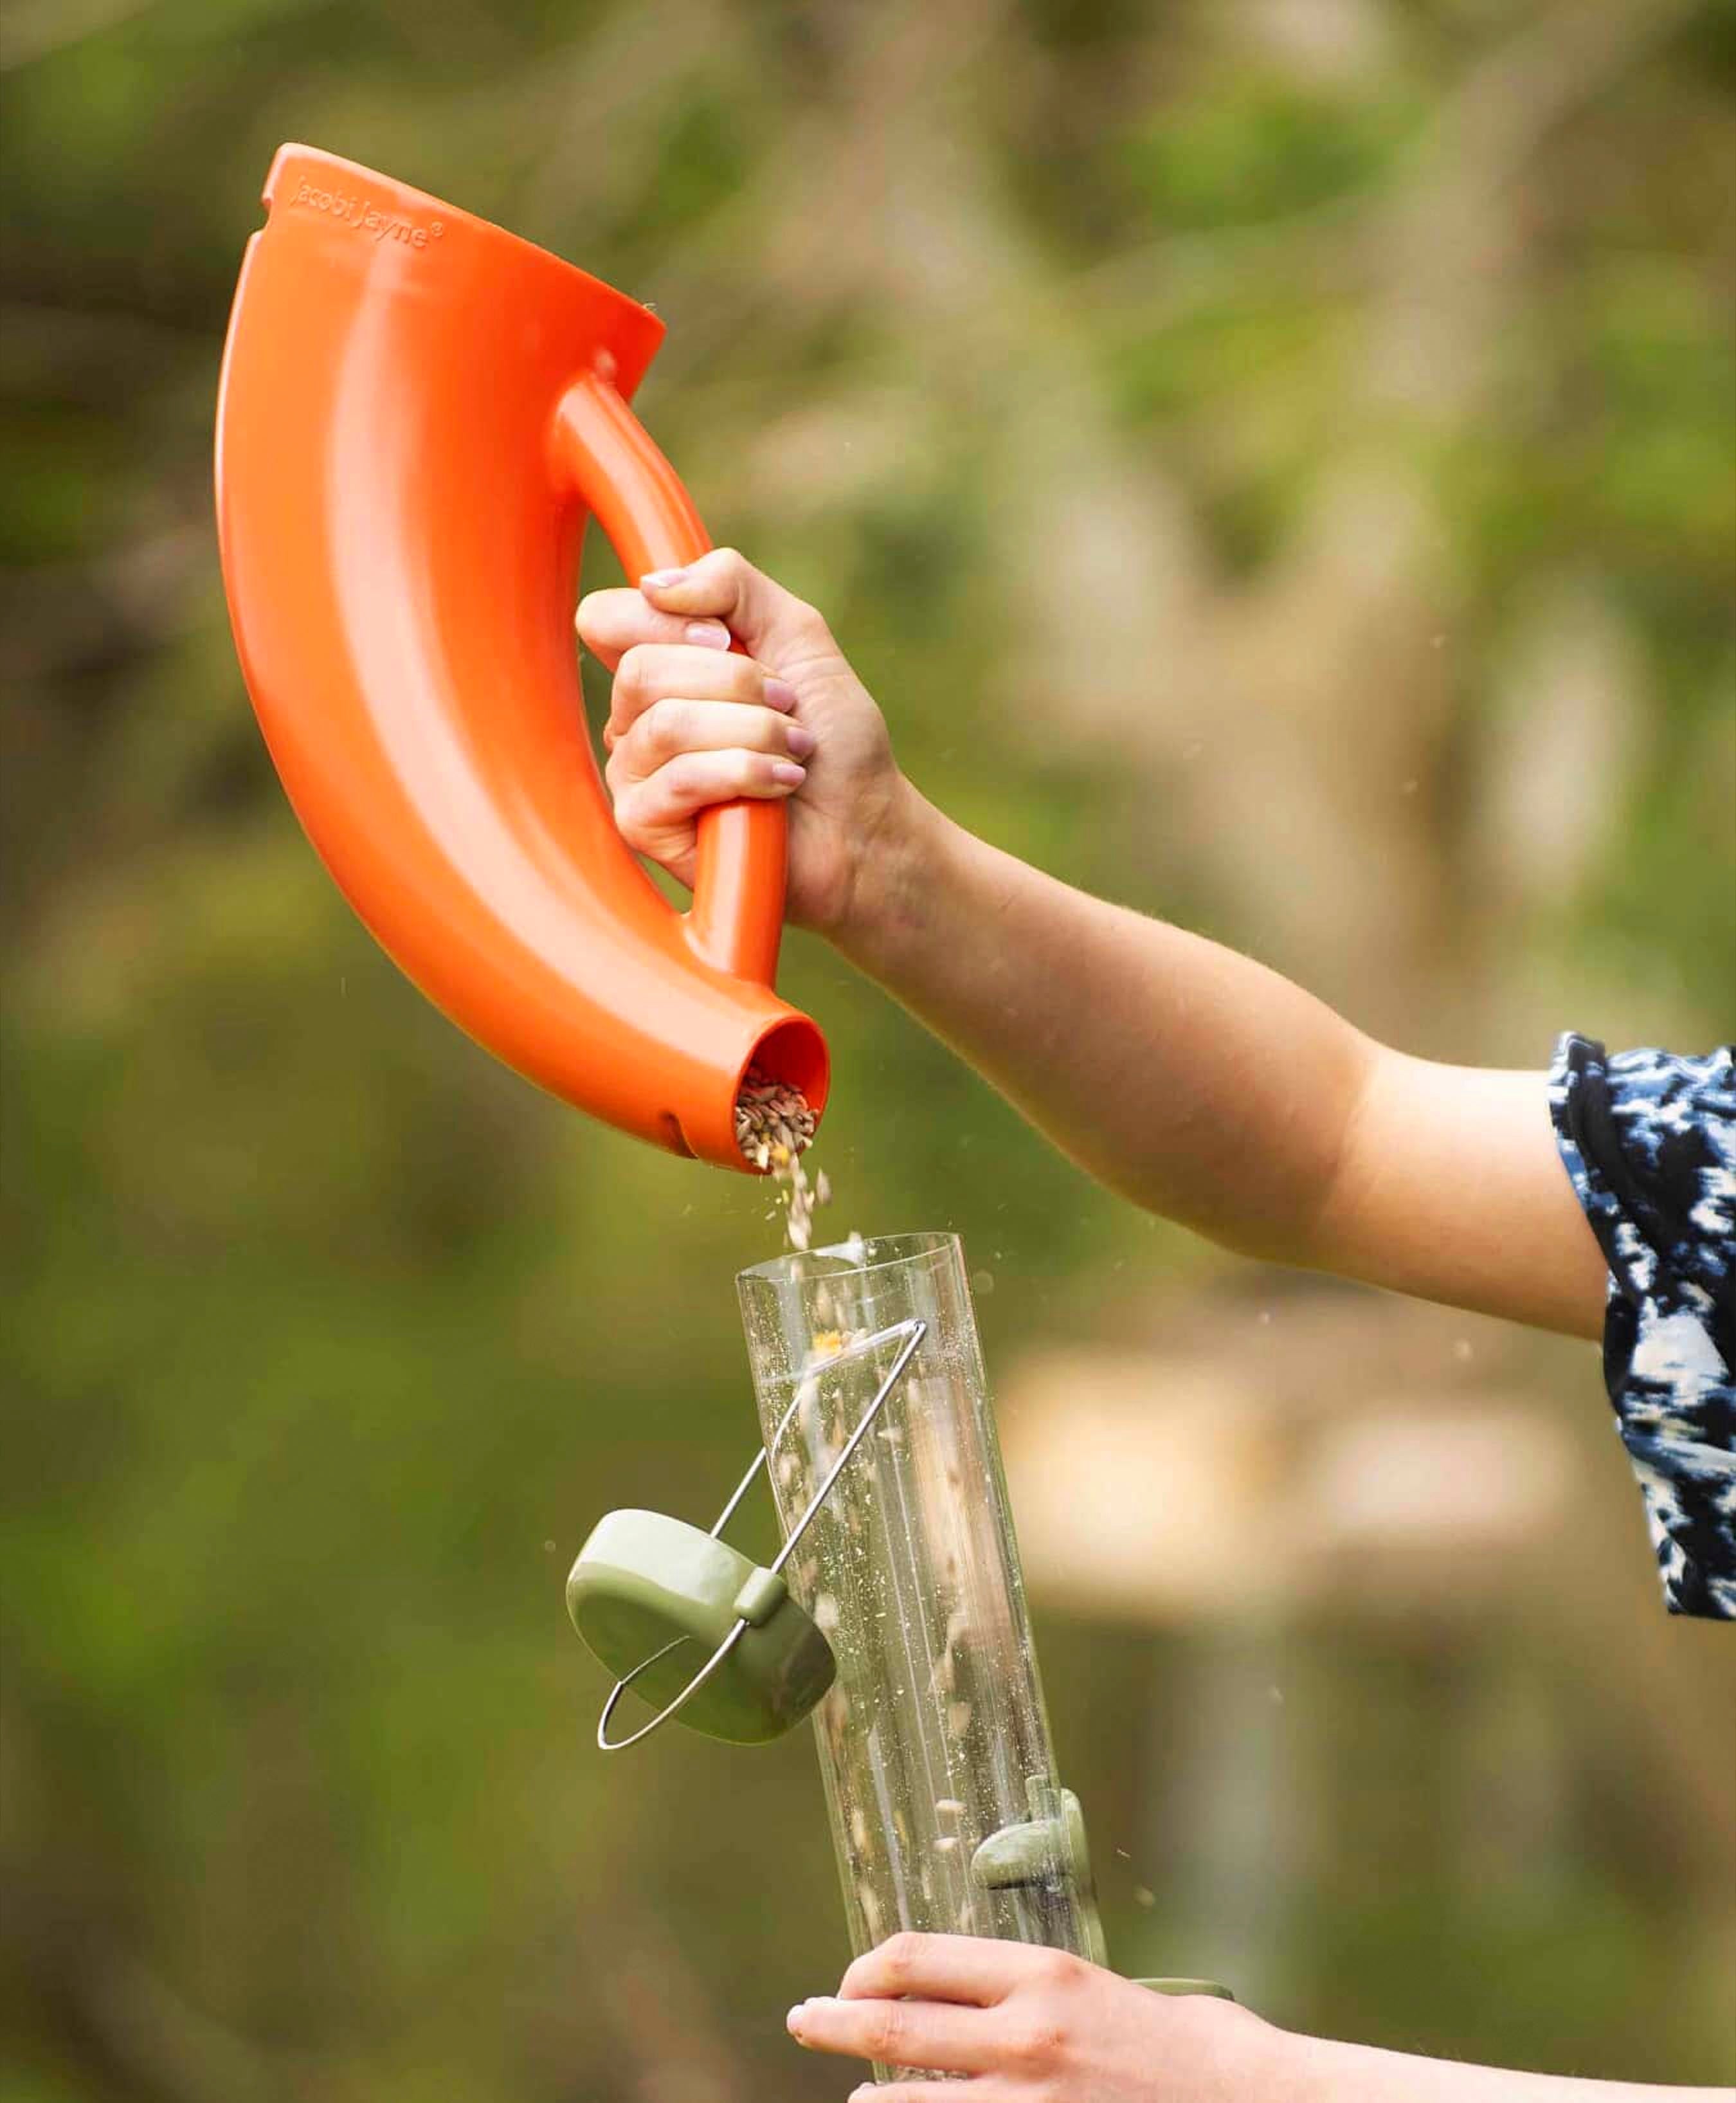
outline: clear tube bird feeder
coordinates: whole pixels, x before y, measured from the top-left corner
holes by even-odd
[[[919,1324],[921,1339],[863,1443],[812,1515],[786,1573],[837,1657],[836,1678],[813,1714],[852,1944],[861,1953],[899,1928],[988,1936],[1049,1945],[1101,1963],[1103,1953],[1077,1805],[1057,1779],[967,1276],[956,1236],[924,1233],[784,1256],[740,1274],[738,1283],[773,1492],[787,1534],[798,1524]]]

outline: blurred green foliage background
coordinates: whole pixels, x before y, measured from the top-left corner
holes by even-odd
[[[1731,320],[1736,11],[1726,0],[653,0],[598,7],[521,0],[11,0],[3,32],[6,769],[4,1845],[8,2099],[186,2103],[733,2103],[841,2094],[850,2079],[787,2045],[781,2016],[846,1959],[810,1746],[735,1753],[677,1733],[606,1766],[589,1744],[601,1678],[564,1624],[562,1578],[593,1519],[621,1501],[708,1514],[752,1434],[731,1274],[776,1246],[762,1192],[595,1129],[491,1065],[396,976],[316,865],[260,745],[229,645],[209,514],[211,412],[229,295],[272,149],[304,138],[497,218],[659,307],[671,334],[639,401],[711,525],[824,609],[886,709],[908,770],[958,818],[1071,879],[1247,947],[1417,1052],[1538,1066],[1559,1028],[1698,1050],[1730,1028],[1736,860],[1736,359]],[[878,994],[794,937],[785,984],[828,1028],[838,1078],[823,1144],[841,1229],[957,1226],[968,1238],[1019,1481],[1020,1370],[1039,1352],[1112,1343],[1154,1383],[1174,1348],[1276,1394],[1249,1340],[1294,1320],[1281,1416],[1452,1394],[1550,1429],[1547,1542],[1423,1585],[1401,1546],[1334,1585],[1250,1589],[1228,1550],[1186,1598],[1093,1603],[1047,1556],[1032,1572],[1061,1765],[1090,1812],[1113,1948],[1127,1970],[1220,1971],[1278,2021],[1467,2056],[1635,2078],[1736,2079],[1736,1714],[1727,1638],[1665,1621],[1592,1351],[1442,1317],[1392,1336],[1392,1303],[1240,1266],[1098,1194]],[[1165,1483],[1128,1475],[1162,1537]]]

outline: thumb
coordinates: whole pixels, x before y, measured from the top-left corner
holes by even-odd
[[[748,653],[778,670],[801,660],[836,647],[820,614],[752,565],[734,548],[715,549],[682,567],[649,571],[637,580],[646,601],[663,611],[689,617],[713,617],[721,620]]]

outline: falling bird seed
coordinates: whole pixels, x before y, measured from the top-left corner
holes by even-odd
[[[757,1066],[750,1066],[739,1087],[735,1109],[735,1133],[739,1150],[749,1165],[770,1173],[784,1194],[787,1212],[786,1232],[791,1247],[801,1252],[810,1246],[814,1210],[830,1198],[829,1182],[821,1175],[816,1185],[810,1185],[801,1157],[813,1139],[818,1118],[798,1087],[770,1076]]]

